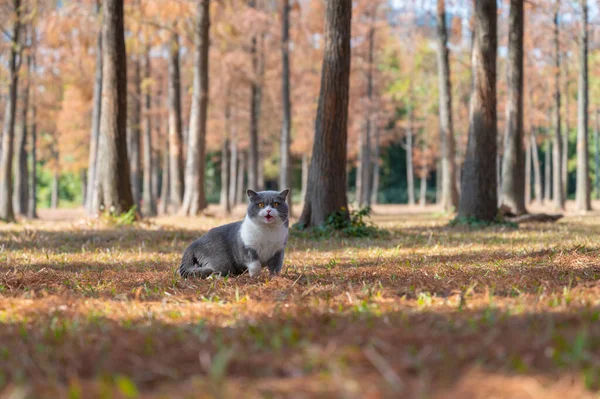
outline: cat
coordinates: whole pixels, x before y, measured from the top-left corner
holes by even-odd
[[[286,199],[290,189],[286,189],[280,192],[274,191],[256,192],[252,190],[247,191],[249,202],[246,216],[244,220],[217,227],[211,230],[195,241],[184,251],[181,264],[178,271],[182,278],[197,277],[205,278],[213,274],[236,276],[248,272],[251,277],[258,276],[263,266],[267,267],[272,275],[280,274],[283,264],[285,247],[287,243],[289,223],[288,214],[289,210]]]

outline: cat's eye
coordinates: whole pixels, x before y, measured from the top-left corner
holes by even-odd
[[[264,208],[265,204],[262,202],[258,204],[259,208]]]
[[[277,202],[275,202],[272,204],[274,208],[277,208],[279,205],[279,203]]]

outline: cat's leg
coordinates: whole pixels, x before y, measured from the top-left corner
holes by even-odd
[[[284,250],[282,249],[283,250],[277,252],[274,256],[267,261],[267,266],[272,276],[273,275],[278,275],[281,271],[283,265],[284,257]]]
[[[254,277],[259,275],[262,267],[258,254],[255,250],[251,248],[247,248],[248,260],[245,265],[246,265],[250,277]]]

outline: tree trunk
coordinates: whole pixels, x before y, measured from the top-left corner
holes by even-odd
[[[565,67],[565,129],[563,133],[562,154],[562,165],[561,169],[562,175],[563,197],[565,201],[568,199],[569,188],[568,187],[568,169],[569,147],[570,121],[569,113],[570,107],[570,97],[569,90],[570,92],[569,65],[569,59],[562,63]],[[565,56],[568,52],[564,52]]]
[[[124,37],[123,0],[104,0],[103,5],[103,22],[102,35],[103,50],[102,97],[98,164],[103,166],[97,170],[100,183],[101,197],[97,210],[101,212],[107,212],[118,215],[128,211],[134,206],[131,187],[129,162],[127,156],[127,139],[126,135],[127,113],[127,70]]]
[[[590,179],[589,172],[588,137],[588,110],[589,106],[588,101],[589,90],[588,69],[588,11],[587,0],[580,0],[582,10],[580,38],[579,37],[580,64],[578,90],[578,122],[577,145],[577,174],[576,197],[576,209],[581,212],[591,211]]]
[[[16,153],[14,178],[15,178],[13,201],[14,212],[21,215],[27,215],[28,199],[28,174],[27,153],[26,144],[27,146],[28,124],[29,96],[30,84],[31,56],[27,55],[27,62],[28,66],[27,71],[27,77],[24,84],[22,96],[20,129],[17,133],[16,141],[17,145]]]
[[[195,54],[194,59],[194,84],[188,143],[188,153],[186,162],[185,181],[185,191],[181,215],[198,215],[206,206],[205,191],[204,187],[205,179],[205,163],[206,129],[209,88],[209,29],[210,23],[209,8],[210,0],[200,0],[198,4],[197,24],[194,35]]]
[[[372,164],[373,168],[371,198],[371,204],[378,204],[379,180],[379,173],[380,169],[379,165],[380,153],[380,134],[379,130],[375,125],[374,138],[373,160]]]
[[[408,201],[408,205],[412,206],[415,205],[414,177],[413,152],[413,109],[412,105],[409,105],[408,116],[409,119],[408,124],[408,128],[406,134],[406,163],[407,183]]]
[[[309,167],[310,166],[309,159],[308,155],[304,152],[302,156],[302,160],[301,191],[301,198],[304,200],[306,196],[308,183]]]
[[[257,37],[253,36],[251,40],[251,50],[252,70],[254,74],[251,84],[250,109],[250,142],[248,156],[248,187],[254,190],[258,190],[259,180],[259,164],[260,160],[259,147],[259,140],[258,136],[260,115],[261,110],[262,92],[261,82],[259,81],[262,77],[261,69],[262,69],[260,57],[258,53]],[[249,7],[256,8],[255,0],[249,0]]]
[[[364,141],[364,135],[361,133],[358,134],[357,149],[358,153],[356,163],[355,187],[356,191],[355,192],[355,201],[358,206],[361,206],[360,202],[363,195],[362,193],[363,189],[363,161],[362,163],[363,156],[362,154],[364,150],[363,139]]]
[[[150,48],[147,48],[144,60],[144,81],[146,82],[143,95],[144,99],[144,120],[143,133],[144,137],[143,144],[143,155],[144,160],[143,165],[143,205],[142,210],[145,216],[153,216],[157,215],[156,198],[154,195],[153,182],[153,165],[152,136],[152,120],[151,113],[152,105],[151,88],[147,83],[151,78],[151,71]]]
[[[101,114],[102,92],[102,30],[100,29],[97,36],[95,74],[93,100],[92,122],[90,139],[87,186],[86,201],[86,209],[89,214],[93,213],[98,204],[94,204],[94,199],[98,199],[96,191],[98,185],[97,178],[97,167],[99,137],[99,131]],[[96,11],[99,17],[101,12],[100,0],[96,0]]]
[[[170,181],[170,200],[175,209],[179,209],[182,204],[184,192],[184,176],[183,145],[181,107],[181,96],[180,63],[179,55],[180,49],[178,33],[172,33],[169,47],[168,86],[168,112],[169,158],[171,178]]]
[[[347,126],[351,51],[350,47],[352,4],[352,0],[327,1],[326,12],[326,29],[324,54],[319,101],[315,126],[315,134],[307,192],[302,214],[298,222],[303,227],[323,225],[330,214],[347,208],[346,190],[347,186],[346,166],[347,156]]]
[[[50,206],[52,210],[58,209],[59,201],[59,181],[60,177],[58,167],[54,167],[53,177],[51,191],[51,204]]]
[[[8,97],[6,104],[0,152],[0,220],[7,222],[11,222],[15,221],[12,203],[12,193],[13,189],[12,174],[14,143],[14,137],[18,84],[18,73],[19,65],[16,61],[20,51],[20,44],[19,37],[21,26],[21,0],[13,0],[13,6],[14,14],[12,37],[10,45],[10,53],[8,61],[9,76],[8,91]]]
[[[375,21],[375,10],[372,10],[372,18],[368,33],[368,48],[367,71],[367,94],[366,92],[367,101],[365,125],[364,134],[362,140],[362,147],[360,152],[361,176],[360,174],[361,184],[360,196],[358,199],[359,206],[371,206],[372,184],[372,159],[371,136],[373,114],[373,79],[374,57]]]
[[[545,175],[544,188],[544,201],[548,204],[551,202],[552,198],[551,199],[552,187],[552,142],[550,139],[546,139],[545,159],[544,164]]]
[[[131,186],[134,203],[139,211],[142,193],[141,186],[142,181],[141,176],[142,165],[140,153],[142,106],[142,86],[140,55],[136,55],[133,61],[133,92],[130,99],[131,109],[130,126],[128,130],[130,136],[128,141],[129,147],[129,156],[131,179]]]
[[[531,203],[531,193],[532,163],[532,151],[531,138],[528,139],[526,146],[525,163],[524,168],[525,166],[525,204],[528,205]]]
[[[442,149],[441,150],[441,196],[439,202],[445,211],[454,211],[458,205],[458,190],[456,184],[456,165],[455,160],[456,156],[452,114],[452,88],[450,74],[449,53],[446,22],[445,0],[437,0],[437,50],[439,89],[439,99],[440,129]]]
[[[248,157],[246,152],[242,151],[239,155],[240,159],[239,160],[237,176],[237,187],[236,200],[236,204],[244,202],[245,190],[244,180],[247,167],[247,161]]]
[[[508,90],[506,136],[502,170],[503,174],[502,185],[502,204],[509,209],[514,215],[521,215],[527,213],[525,201],[525,181],[523,172],[525,164],[525,142],[523,136],[523,91],[524,71],[523,67],[524,15],[524,7],[523,0],[510,0],[508,72]]]
[[[420,191],[419,206],[421,207],[425,207],[426,203],[427,185],[427,176],[425,172],[421,174],[420,181]]]
[[[534,195],[535,201],[539,204],[543,204],[542,189],[542,179],[540,162],[538,148],[536,139],[535,130],[532,125],[531,130],[531,152],[533,164],[534,184]]]
[[[37,121],[36,88],[34,79],[34,82],[30,100],[31,106],[31,171],[29,181],[29,194],[28,199],[29,201],[27,209],[29,218],[33,219],[37,218],[37,157]],[[33,35],[32,42],[31,71],[29,76],[34,76],[36,69],[35,47],[36,43],[35,35]]]
[[[292,184],[291,180],[292,174],[292,168],[290,148],[291,146],[291,125],[292,121],[291,110],[290,68],[289,43],[290,15],[290,0],[283,0],[282,13],[282,37],[281,42],[282,64],[282,99],[283,117],[282,124],[280,154],[281,158],[280,167],[279,189],[283,190],[287,188],[291,190],[287,197],[290,216],[293,212],[292,190]]]
[[[231,134],[230,149],[230,167],[229,165],[230,176],[228,180],[229,184],[229,203],[232,208],[236,206],[238,202],[237,195],[239,191],[238,184],[238,154],[237,133],[234,126],[232,126]]]
[[[459,211],[459,217],[466,218],[473,218],[486,221],[494,221],[497,213],[497,169],[495,155],[497,151],[496,78],[497,36],[497,5],[496,0],[480,0],[475,3],[475,41],[473,53],[473,69],[475,88],[471,96],[470,121],[467,151],[463,167]]]
[[[170,158],[170,147],[169,138],[167,135],[166,144],[163,153],[163,163],[162,180],[161,184],[162,188],[161,192],[160,213],[162,215],[166,215],[169,211],[169,204],[173,202],[170,201],[171,189],[170,191],[171,180],[171,176],[170,169],[171,165]]]
[[[597,200],[600,200],[600,120],[599,122],[600,116],[600,109],[597,109],[595,113],[595,127],[594,131],[595,151],[595,196]]]
[[[220,205],[228,215],[231,213],[231,204],[229,201],[229,179],[230,175],[229,148],[230,144],[228,138],[224,138],[222,145],[221,152],[221,182],[220,201]]]
[[[565,202],[563,184],[563,175],[562,171],[563,161],[563,139],[561,131],[561,99],[560,76],[560,38],[559,15],[559,8],[560,2],[557,2],[557,8],[554,17],[554,42],[555,52],[554,91],[554,125],[553,154],[553,196],[555,209],[560,210],[564,210]]]

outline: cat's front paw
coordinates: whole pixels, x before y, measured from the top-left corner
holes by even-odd
[[[262,265],[261,264],[259,261],[255,261],[248,264],[247,263],[247,267],[250,277],[254,277],[259,275],[261,270]]]

